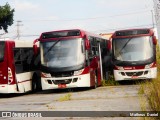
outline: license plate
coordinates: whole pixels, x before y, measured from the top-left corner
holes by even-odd
[[[58,88],[66,88],[66,84],[58,84]]]
[[[132,76],[133,80],[134,79],[138,78],[138,76]]]

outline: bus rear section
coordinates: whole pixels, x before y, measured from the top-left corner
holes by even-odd
[[[8,80],[8,68],[7,57],[6,50],[7,52],[6,42],[4,41],[0,41],[0,93],[6,93],[8,90],[8,83],[9,85]]]
[[[153,30],[149,29],[135,29],[133,30],[128,30],[116,31],[112,37],[112,59],[114,70],[113,69],[114,75],[114,77],[116,81],[127,80],[146,79],[153,79],[157,77],[156,55],[156,39],[154,35]]]
[[[101,73],[99,52],[98,43],[98,39],[100,40],[97,36],[91,35],[90,34],[80,30],[63,30],[61,31],[55,31],[43,33],[42,34],[39,40],[40,41],[40,45],[41,67],[41,78],[42,88],[43,90],[48,89],[57,89],[66,88],[85,87],[96,87],[100,85],[101,85]]]
[[[0,81],[0,93],[24,93],[32,90],[32,84],[33,74],[35,71],[33,55],[33,43],[32,41],[28,42],[29,41],[22,41],[6,40],[4,41],[0,41]]]

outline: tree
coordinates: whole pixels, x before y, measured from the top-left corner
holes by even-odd
[[[14,9],[11,9],[10,5],[7,3],[3,6],[0,6],[0,30],[3,29],[7,34],[8,30],[8,26],[11,26],[12,25],[14,20],[13,19],[14,13]]]

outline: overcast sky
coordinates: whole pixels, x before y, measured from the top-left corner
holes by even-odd
[[[5,37],[16,38],[17,34],[17,21],[21,21],[20,32],[21,39],[33,39],[37,38],[43,32],[64,29],[68,29],[79,28],[88,31],[96,33],[109,33],[119,29],[133,28],[144,27],[153,27],[152,14],[151,10],[153,10],[153,0],[0,0],[0,5],[4,5],[7,1],[11,6],[11,7],[15,9],[14,18],[14,24],[10,27],[8,31],[9,33],[5,35]],[[1,29],[0,33],[4,33]]]

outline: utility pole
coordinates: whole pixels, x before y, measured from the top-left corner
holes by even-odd
[[[158,42],[160,45],[160,0],[153,0],[154,5],[155,19],[157,29],[158,37]]]
[[[154,15],[153,10],[151,10],[152,18],[152,25],[154,29]]]
[[[16,24],[17,28],[17,35],[18,41],[20,38],[20,26],[23,26],[23,24],[19,24],[23,21],[17,21],[17,26]]]

